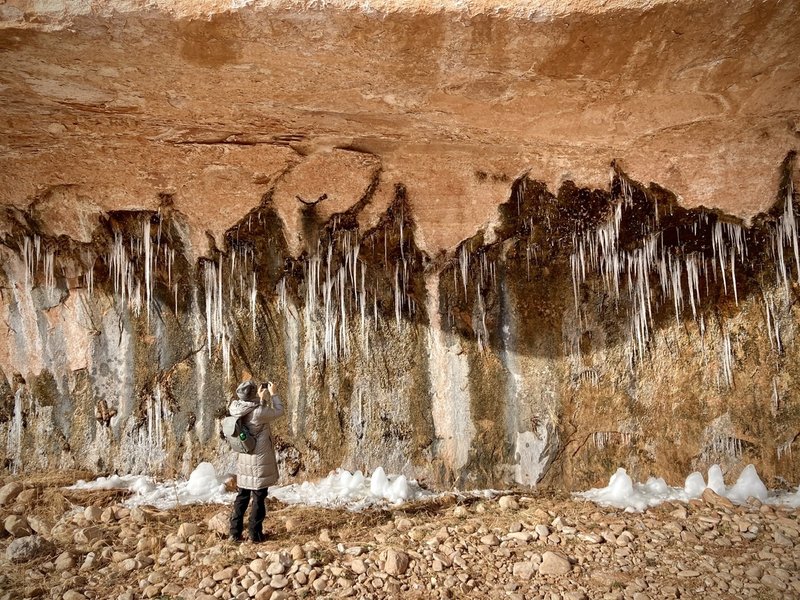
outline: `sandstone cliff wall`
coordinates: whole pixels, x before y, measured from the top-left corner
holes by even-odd
[[[300,221],[308,247],[293,255],[270,193],[224,235],[224,246],[196,262],[186,259],[187,226],[167,196],[158,211],[116,211],[102,215],[87,242],[48,234],[34,211],[4,210],[3,275],[2,431],[7,469],[83,468],[185,475],[199,460],[224,461],[217,423],[239,379],[249,374],[276,379],[287,396],[289,417],[277,427],[284,475],[317,474],[339,466],[367,469],[380,465],[425,479],[433,485],[590,484],[621,463],[638,473],[662,473],[674,478],[717,461],[733,470],[754,461],[766,477],[796,481],[798,468],[792,454],[800,428],[798,409],[798,206],[788,174],[775,207],[749,225],[704,209],[683,210],[663,188],[646,188],[617,173],[608,192],[563,185],[557,195],[525,175],[512,182],[497,225],[462,242],[453,257],[432,257],[419,249],[406,187],[396,186],[392,203],[371,227],[358,224],[381,181],[377,170],[361,200],[346,211],[321,218],[322,202],[302,207]]]
[[[796,4],[791,2],[699,2],[538,3],[534,7],[383,5],[372,11],[341,6],[193,3],[110,6],[106,3],[6,3],[0,11],[0,144],[0,447],[8,470],[78,467],[102,471],[185,474],[202,459],[228,467],[217,432],[219,417],[241,376],[273,377],[285,392],[290,413],[277,430],[283,478],[382,465],[441,487],[550,483],[574,488],[600,483],[620,464],[639,476],[660,473],[676,483],[691,470],[719,461],[734,474],[751,461],[773,485],[798,484],[800,419],[797,331],[800,263],[796,161],[800,98]]]

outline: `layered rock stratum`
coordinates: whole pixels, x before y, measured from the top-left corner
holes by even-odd
[[[0,441],[9,471],[66,467],[185,475],[202,459],[226,463],[216,429],[235,384],[243,375],[276,379],[288,399],[289,415],[277,433],[283,478],[382,465],[438,486],[533,484],[544,480],[570,487],[600,483],[621,463],[637,476],[654,472],[676,482],[693,469],[717,462],[733,473],[752,461],[773,486],[798,484],[800,466],[792,454],[800,434],[798,350],[798,168],[794,153],[800,144],[800,7],[793,1],[550,1],[501,4],[494,2],[6,2],[0,6],[0,285]]]

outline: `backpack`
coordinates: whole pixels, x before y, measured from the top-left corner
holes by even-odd
[[[250,432],[241,417],[228,416],[222,420],[222,432],[224,437],[233,451],[239,453],[248,454],[252,454],[256,446],[256,439]]]

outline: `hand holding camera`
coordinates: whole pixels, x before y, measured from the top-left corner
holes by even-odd
[[[265,400],[265,397],[270,397],[274,395],[274,391],[275,387],[273,381],[269,381],[260,384],[258,391],[258,395],[262,402]]]

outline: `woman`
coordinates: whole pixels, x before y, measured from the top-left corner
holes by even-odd
[[[263,521],[266,515],[265,501],[268,493],[268,486],[273,485],[278,480],[278,471],[270,425],[271,421],[283,415],[284,409],[281,400],[274,392],[274,385],[271,381],[258,387],[250,380],[240,384],[236,391],[238,399],[233,400],[229,408],[230,415],[240,418],[256,441],[255,450],[250,454],[239,453],[237,461],[237,483],[239,491],[234,502],[230,522],[230,539],[235,542],[242,542],[244,515],[252,495],[254,499],[250,515],[248,531],[250,540],[254,542],[261,542],[266,539],[263,533]]]

